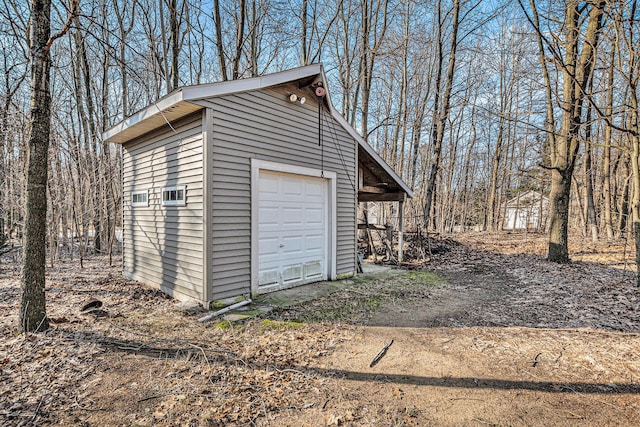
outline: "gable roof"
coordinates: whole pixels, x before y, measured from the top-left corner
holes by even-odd
[[[542,202],[543,204],[548,202],[548,197],[544,196],[541,192],[533,190],[529,190],[515,197],[514,197],[506,202],[506,207],[522,207]]]
[[[263,89],[289,83],[297,83],[301,87],[307,86],[318,81],[327,81],[322,64],[315,64],[258,77],[185,87],[179,88],[145,108],[135,113],[114,126],[103,133],[102,137],[105,142],[124,143],[173,121],[204,108],[197,101],[236,93]],[[365,152],[374,162],[379,169],[380,173],[387,176],[409,197],[413,197],[413,192],[394,171],[356,131],[338,111],[331,104],[328,87],[325,83],[326,94],[324,101],[333,118],[358,142],[359,149]]]

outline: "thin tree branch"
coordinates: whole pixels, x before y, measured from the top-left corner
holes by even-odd
[[[55,40],[65,35],[69,30],[72,24],[72,23],[76,16],[79,4],[79,0],[72,0],[71,10],[70,11],[66,21],[63,27],[59,32],[52,35],[49,39],[45,47],[45,51],[49,52],[52,45]]]

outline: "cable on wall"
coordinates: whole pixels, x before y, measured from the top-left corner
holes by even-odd
[[[321,158],[321,178],[324,178],[324,147],[322,143],[323,139],[322,130],[322,109],[323,99],[325,94],[325,90],[322,86],[322,82],[318,82],[315,92],[317,97],[318,105],[318,144],[320,148]]]
[[[325,121],[327,121],[327,127],[329,131],[333,133],[332,138],[334,144],[343,168],[353,190],[356,192],[356,187],[348,169],[346,163],[342,150],[339,143],[339,138],[337,133],[335,121],[330,119],[332,118],[331,113],[324,116]]]

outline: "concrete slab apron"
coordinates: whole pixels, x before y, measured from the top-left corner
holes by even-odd
[[[292,288],[273,292],[261,295],[254,299],[251,304],[229,312],[222,316],[220,320],[232,322],[247,319],[262,313],[268,312],[276,308],[293,306],[321,298],[346,288],[353,284],[353,281],[349,279],[334,281],[325,281],[313,283]],[[368,263],[363,263],[363,272],[360,277],[364,276],[375,275],[389,271],[392,267]]]

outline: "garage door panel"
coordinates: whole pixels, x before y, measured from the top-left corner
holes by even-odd
[[[320,262],[309,262],[304,264],[304,273],[305,279],[309,280],[313,279],[322,280],[323,278],[323,264]]]
[[[261,175],[260,178],[259,188],[260,192],[264,195],[271,194],[278,194],[279,190],[279,181],[275,175],[273,176]]]
[[[283,245],[282,250],[284,254],[296,254],[304,249],[303,244],[303,238],[298,236],[294,237],[287,237],[283,238]]]
[[[290,266],[283,268],[282,279],[283,284],[286,285],[299,282],[303,280],[303,266],[299,264]]]
[[[298,179],[294,177],[285,177],[281,179],[282,187],[282,192],[287,195],[299,196],[302,197],[303,195],[303,183]]]
[[[304,213],[305,213],[301,207],[294,207],[290,208],[286,208],[282,209],[282,213],[283,225],[287,226],[292,225],[296,225],[300,226],[303,225],[303,217]]]
[[[270,255],[279,256],[279,238],[267,238],[261,240],[259,248],[259,255],[262,257]]]
[[[320,252],[323,249],[324,245],[324,236],[320,235],[311,235],[305,237],[305,246],[307,251],[316,250],[314,251],[319,251],[319,254],[319,255],[323,255]]]
[[[260,272],[259,279],[261,286],[269,286],[278,285],[280,281],[280,275],[277,268],[273,268],[275,269],[271,269],[265,270]]]
[[[328,180],[291,174],[261,171],[258,184],[258,213],[259,275],[259,287],[290,286],[326,279],[327,236]]]
[[[324,182],[320,181],[305,181],[304,185],[305,183],[306,194],[310,195],[313,194],[320,196],[322,196],[322,195],[324,191]]]
[[[259,210],[259,215],[261,220],[261,224],[265,226],[271,225],[274,226],[278,226],[279,209],[275,207],[261,207]]]
[[[305,210],[306,224],[312,226],[318,226],[319,228],[324,226],[324,213],[322,209],[308,208]]]

